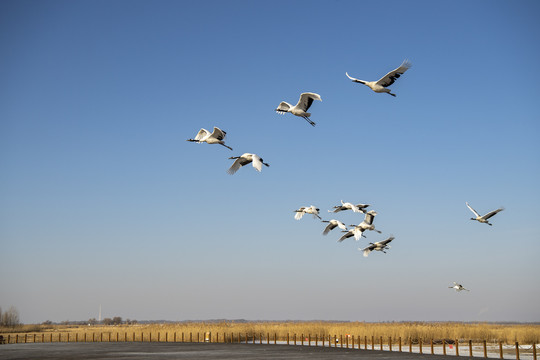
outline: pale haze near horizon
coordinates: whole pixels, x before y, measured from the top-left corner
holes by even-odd
[[[101,303],[104,317],[177,320],[202,319],[395,321],[538,321],[540,232],[536,214],[540,180],[538,39],[540,4],[534,1],[416,2],[300,1],[288,2],[76,1],[22,1],[0,2],[0,167],[0,306],[5,310],[14,305],[24,323],[95,319]],[[307,215],[295,222],[293,209],[316,204],[325,219],[338,218],[347,224],[360,223],[361,215],[326,212],[342,200],[370,204],[378,213],[374,223],[383,234],[366,233],[367,238],[336,243],[341,233],[321,234],[325,225]],[[344,75],[375,81],[408,58],[414,66],[390,87],[397,97],[375,93]],[[279,116],[273,111],[282,100],[295,104],[301,92],[316,92],[323,98],[309,109],[316,127],[290,114]],[[259,174],[249,165],[231,176],[225,172],[232,163],[227,157],[255,152],[271,165]],[[200,128],[226,130],[232,151],[218,145],[187,143]],[[482,214],[504,205],[505,210],[491,219],[493,227],[470,220],[466,200]],[[373,252],[366,259],[357,248],[395,235],[388,254]],[[458,293],[449,288],[455,280],[472,291]]]

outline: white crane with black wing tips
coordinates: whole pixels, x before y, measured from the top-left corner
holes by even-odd
[[[346,76],[354,82],[360,83],[365,85],[371,88],[374,92],[381,93],[387,93],[395,97],[396,95],[392,93],[387,87],[393,84],[395,81],[397,79],[409,69],[412,65],[407,59],[396,69],[391,71],[377,81],[366,81],[358,79],[351,77],[346,71]]]
[[[356,225],[349,225],[353,227],[353,228],[347,231],[337,242],[341,242],[346,239],[353,236],[357,242],[363,235],[363,232],[367,230],[374,231],[381,233],[381,231],[377,230],[373,224],[374,217],[377,215],[377,212],[373,210],[366,212],[364,220],[360,224]]]
[[[192,142],[196,142],[200,143],[205,142],[209,144],[219,144],[231,150],[234,150],[230,147],[224,144],[224,140],[226,136],[226,132],[214,126],[212,134],[207,129],[201,128],[194,139],[187,139],[186,141]]]
[[[328,212],[336,213],[342,211],[351,210],[354,212],[360,212],[365,213],[364,209],[368,207],[370,205],[368,204],[357,204],[355,205],[351,203],[347,202],[343,202],[343,200],[340,201],[342,205],[338,206],[333,206],[334,210],[328,210]]]
[[[471,220],[475,220],[480,222],[481,223],[485,223],[491,226],[492,226],[492,224],[488,222],[488,219],[492,217],[499,212],[504,210],[504,208],[502,207],[498,209],[492,211],[482,216],[477,212],[466,202],[467,207],[474,213],[476,217],[475,218],[471,218]]]
[[[308,207],[301,207],[297,210],[293,211],[296,213],[294,217],[296,220],[300,220],[304,215],[305,214],[312,214],[314,218],[317,218],[321,220],[321,218],[319,215],[319,208],[316,208],[316,207],[312,205]]]
[[[370,243],[370,245],[363,249],[358,249],[363,252],[363,257],[367,257],[371,251],[383,251],[381,252],[385,253],[387,252],[385,250],[390,248],[391,247],[387,244],[389,243],[396,238],[394,236],[390,236],[390,237],[382,241],[373,243]]]
[[[337,227],[338,227],[343,230],[347,231],[348,230],[345,224],[339,220],[333,219],[328,221],[326,220],[320,220],[323,222],[328,224],[324,230],[323,233],[323,235],[327,235],[330,231]]]
[[[253,167],[260,173],[262,169],[262,165],[269,167],[270,165],[264,162],[262,158],[255,154],[248,153],[244,153],[243,155],[235,157],[231,157],[228,159],[236,159],[232,166],[226,171],[231,175],[237,172],[242,166],[252,163]]]
[[[465,290],[466,291],[471,291],[467,289],[462,286],[462,285],[455,282],[453,282],[454,286],[448,287],[451,288],[455,289],[458,292]]]
[[[294,106],[284,101],[283,100],[275,110],[279,114],[284,114],[288,112],[292,113],[292,114],[303,118],[313,126],[315,126],[315,122],[310,119],[311,113],[307,112],[314,100],[322,101],[320,95],[313,93],[301,93],[298,103]]]

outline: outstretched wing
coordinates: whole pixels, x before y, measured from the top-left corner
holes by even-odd
[[[360,249],[360,251],[363,251],[363,256],[366,257],[367,257],[372,250],[376,248],[376,245],[372,244],[371,245],[363,249]]]
[[[301,207],[300,209],[296,211],[295,218],[296,220],[300,220],[303,216],[304,214],[303,209],[304,211],[304,207]]]
[[[201,128],[197,134],[194,140],[199,141],[203,140],[205,138],[210,135],[210,132],[203,128]]]
[[[252,156],[252,164],[255,169],[259,172],[261,172],[263,163],[262,163],[261,159],[258,155],[254,154]]]
[[[227,173],[231,175],[235,174],[238,170],[239,169],[243,166],[241,157],[240,159],[239,157],[238,159],[236,159],[232,165],[227,171]]]
[[[276,112],[281,113],[286,113],[291,107],[291,105],[286,102],[282,101],[276,109]]]
[[[219,140],[224,140],[226,136],[226,132],[216,127],[214,127],[211,136]]]
[[[317,100],[322,101],[320,95],[313,93],[302,93],[298,102],[296,105],[296,107],[301,109],[306,112],[310,107],[314,100]]]
[[[347,228],[345,224],[340,221],[337,220],[337,225],[340,229],[345,230],[347,230]]]
[[[389,72],[383,77],[376,82],[376,84],[385,87],[392,85],[395,81],[397,79],[411,67],[413,65],[407,60],[405,60],[401,65],[401,66],[394,70]]]
[[[492,211],[484,215],[483,218],[487,220],[488,219],[490,218],[499,212],[504,210],[504,208],[499,208],[499,209]]]
[[[380,243],[383,247],[385,246],[393,240],[396,238],[393,236],[391,236],[387,239],[379,242],[379,245]]]
[[[341,242],[348,238],[353,236],[353,230],[350,230],[344,234],[338,241],[339,242]]]
[[[329,223],[328,227],[327,225],[323,232],[323,235],[326,235],[332,230],[336,227],[337,227],[337,225],[332,223]]]
[[[467,201],[466,203],[467,207],[477,216],[475,217],[480,217],[480,216],[468,203]]]
[[[357,227],[355,227],[352,231],[354,235],[356,241],[359,241],[363,234],[363,230],[361,228]]]
[[[374,218],[375,214],[376,215],[378,214],[373,210],[366,213],[365,212],[365,217],[364,221],[369,225],[372,225]]]
[[[346,76],[354,82],[356,82],[364,84],[365,82],[365,81],[351,77],[346,71]]]

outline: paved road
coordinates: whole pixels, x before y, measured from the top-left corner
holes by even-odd
[[[127,359],[158,359],[162,360],[183,359],[305,359],[354,359],[361,358],[365,359],[420,360],[440,360],[445,358],[437,355],[426,355],[381,351],[366,350],[283,345],[221,344],[189,343],[131,343],[56,343],[14,344],[0,345],[0,360],[14,360],[53,359],[57,360],[78,359],[120,360]]]

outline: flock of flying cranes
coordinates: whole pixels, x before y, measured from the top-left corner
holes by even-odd
[[[364,220],[359,225],[350,225],[350,229],[342,222],[336,219],[324,220],[319,216],[319,209],[312,205],[308,207],[302,207],[295,211],[295,219],[300,220],[304,214],[311,214],[323,222],[328,224],[323,231],[323,235],[327,235],[332,230],[338,227],[345,233],[337,242],[341,242],[346,239],[352,237],[357,241],[366,236],[362,234],[367,230],[382,233],[373,226],[374,217],[378,214],[375,210],[365,211],[369,204],[358,204],[346,203],[341,200],[341,205],[334,206],[334,210],[327,210],[333,213],[348,210],[365,214]],[[321,95],[310,92],[301,93],[298,103],[294,106],[286,102],[282,101],[275,110],[279,114],[290,113],[304,119],[313,127],[317,124],[310,119],[311,113],[307,112],[315,100],[322,101]],[[392,84],[413,65],[406,59],[399,67],[391,71],[377,81],[366,81],[351,77],[346,71],[346,76],[353,81],[367,86],[376,93],[385,93],[395,96],[388,87]],[[230,175],[235,174],[241,167],[250,164],[260,173],[263,165],[270,167],[260,156],[252,153],[245,153],[240,156],[228,157],[235,160],[227,171]],[[234,150],[225,143],[226,132],[214,126],[212,133],[202,127],[194,138],[185,141],[212,144],[219,144],[231,150]],[[373,243],[360,250],[366,258],[372,250],[384,252],[390,248],[389,243],[395,239],[392,235],[385,240]],[[487,221],[505,208],[500,208],[487,213],[482,216],[477,212],[466,201],[466,205],[476,216],[470,219],[493,226]],[[454,286],[449,287],[459,292],[464,290],[470,291],[454,281]]]
[[[365,230],[375,231],[381,234],[381,231],[377,230],[373,224],[374,217],[378,214],[373,210],[368,211],[364,210],[371,205],[367,204],[354,204],[341,200],[341,205],[334,206],[334,210],[328,210],[328,212],[335,213],[342,211],[351,210],[356,213],[364,213],[365,215],[364,219],[359,225],[350,225],[350,229],[342,222],[336,219],[324,220],[319,216],[320,209],[312,205],[309,207],[301,207],[300,209],[296,210],[295,219],[300,220],[304,214],[312,214],[314,218],[317,218],[323,222],[328,224],[325,228],[322,234],[326,235],[332,230],[338,227],[345,233],[337,242],[341,242],[353,236],[357,242],[362,237],[367,237],[363,234]],[[364,252],[363,254],[366,258],[372,250],[381,251],[386,254],[385,250],[390,248],[389,244],[395,237],[391,235],[390,237],[382,241],[373,243],[370,242],[367,247],[359,250]]]

